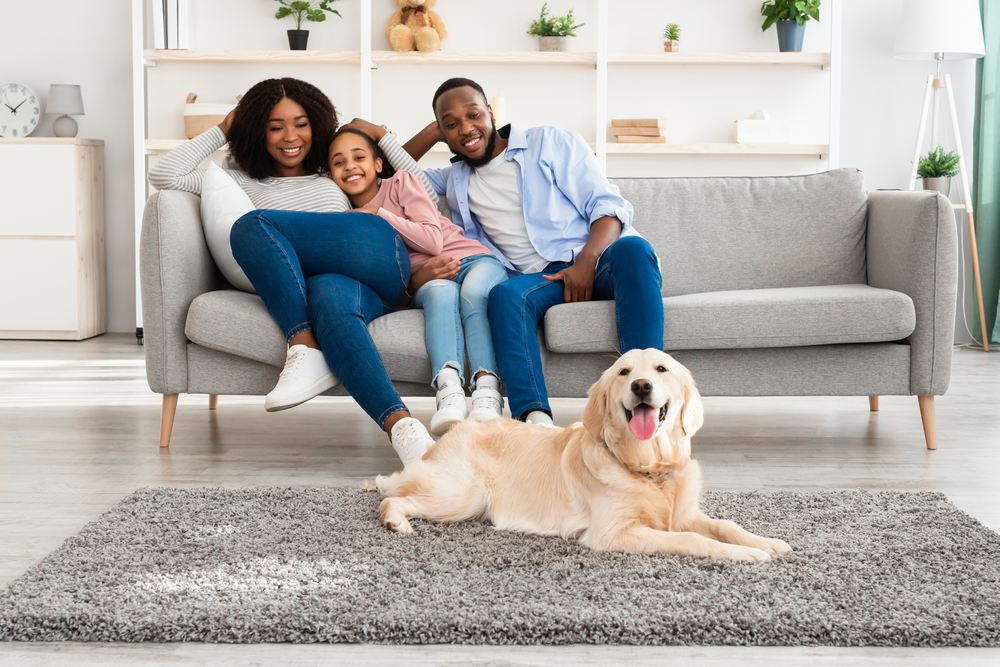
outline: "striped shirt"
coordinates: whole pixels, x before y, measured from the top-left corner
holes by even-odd
[[[246,193],[257,209],[288,210],[311,212],[341,212],[354,208],[345,193],[325,174],[294,177],[268,177],[257,181],[242,171],[234,168],[225,170]],[[159,190],[179,190],[200,195],[205,170],[196,168],[200,163],[226,144],[227,140],[220,128],[214,127],[171,151],[149,170],[148,179],[151,185]],[[378,143],[392,166],[398,171],[408,171],[419,177],[432,200],[437,203],[439,199],[430,182],[416,162],[400,145],[394,136],[387,133]]]

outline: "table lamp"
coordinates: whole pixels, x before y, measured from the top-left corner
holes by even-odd
[[[51,84],[45,113],[60,115],[53,123],[53,132],[55,136],[68,138],[77,136],[78,130],[78,125],[71,115],[84,115],[84,110],[80,86],[67,84]]]

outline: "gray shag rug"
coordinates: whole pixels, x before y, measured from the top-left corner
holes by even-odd
[[[267,488],[143,489],[129,496],[0,593],[0,640],[136,642],[142,641],[541,644],[920,646],[1000,646],[1000,537],[954,507],[942,494],[925,492],[705,493],[701,507],[710,515],[735,521],[754,533],[786,540],[796,551],[760,564],[673,556],[591,552],[574,541],[498,531],[483,523],[440,524],[414,520],[414,535],[391,534],[378,524],[379,494],[360,490]]]

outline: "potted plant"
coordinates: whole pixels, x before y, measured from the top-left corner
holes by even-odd
[[[574,30],[586,24],[573,24],[574,12],[571,8],[565,16],[557,17],[548,15],[547,3],[544,3],[539,18],[532,22],[527,34],[539,36],[539,51],[547,52],[554,51],[566,51],[567,37],[576,37]]]
[[[798,52],[802,51],[802,46],[806,23],[810,18],[819,21],[819,8],[822,0],[766,0],[761,6],[761,14],[766,18],[761,29],[765,31],[777,22],[777,28],[780,52]]]
[[[274,16],[279,19],[291,16],[295,19],[296,29],[287,31],[290,50],[306,50],[309,31],[301,29],[303,21],[322,22],[326,20],[325,12],[330,12],[342,18],[341,14],[328,5],[338,0],[276,0],[281,6]]]
[[[664,43],[664,52],[675,52],[679,51],[679,42],[681,30],[678,24],[669,23],[666,26],[663,33]]]
[[[918,159],[918,175],[923,181],[923,189],[936,191],[946,196],[950,193],[950,178],[958,174],[959,170],[959,155],[954,151],[945,153],[943,147],[939,145],[933,150]]]

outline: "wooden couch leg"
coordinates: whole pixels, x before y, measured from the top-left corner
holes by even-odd
[[[214,394],[209,394],[209,410],[216,410],[218,403],[218,395]]]
[[[875,412],[879,411],[879,396],[869,396],[870,411]]]
[[[918,400],[927,448],[931,450],[937,450],[936,428],[935,417],[934,396],[918,396]]]
[[[179,394],[163,395],[161,420],[160,443],[160,447],[168,447],[170,443],[171,433],[177,405]]]

